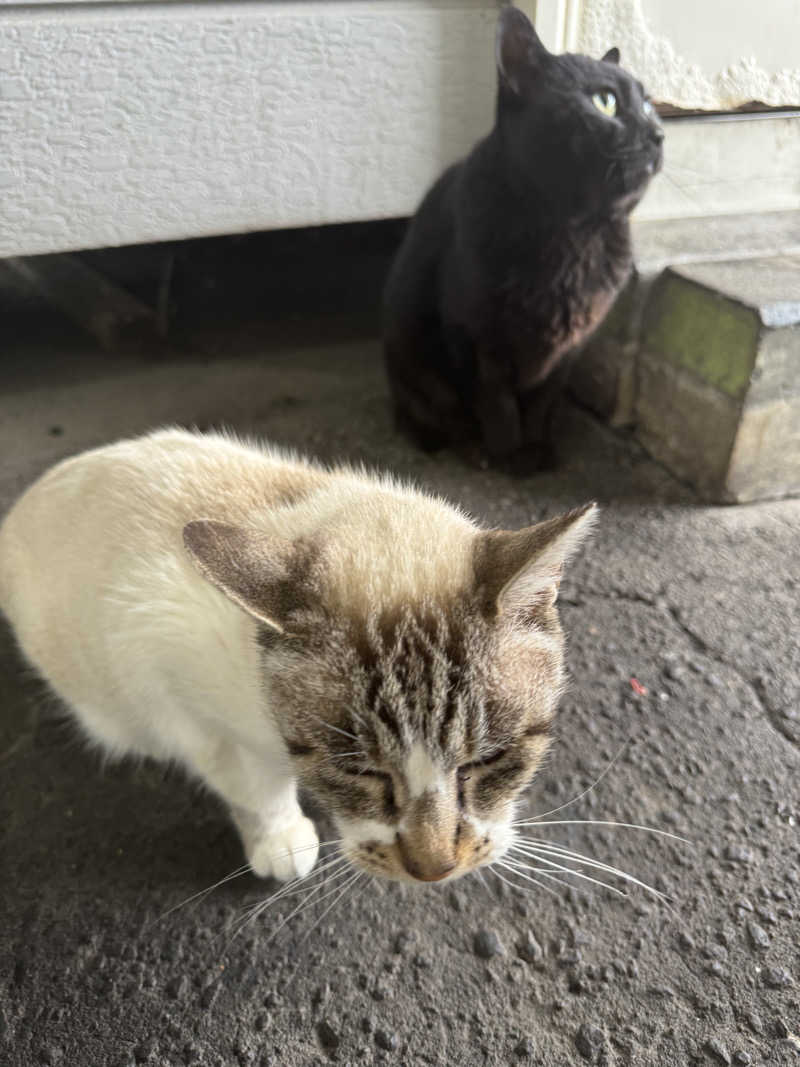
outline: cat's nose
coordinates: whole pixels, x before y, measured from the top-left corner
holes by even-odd
[[[430,882],[443,880],[456,869],[458,862],[456,847],[456,829],[459,819],[454,775],[450,790],[426,790],[407,807],[403,823],[396,836],[396,845],[400,860],[408,874],[419,881]]]
[[[663,142],[665,137],[663,128],[660,126],[652,125],[649,130],[649,137],[655,144],[659,145]]]
[[[438,881],[447,877],[457,867],[457,861],[452,848],[441,848],[441,842],[432,839],[431,835],[426,835],[424,826],[412,837],[407,838],[398,833],[397,843],[399,855],[405,870],[415,879],[428,882]]]
[[[456,861],[441,863],[419,863],[404,855],[403,862],[407,872],[415,879],[426,882],[440,881],[447,877],[456,867]]]

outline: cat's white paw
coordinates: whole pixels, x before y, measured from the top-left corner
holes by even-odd
[[[313,823],[307,817],[300,815],[296,821],[274,833],[265,834],[257,840],[248,855],[248,860],[254,873],[261,877],[273,877],[281,881],[287,881],[297,877],[305,877],[312,869],[316,861],[319,848],[318,837]]]

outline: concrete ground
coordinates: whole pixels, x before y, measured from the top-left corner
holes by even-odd
[[[554,752],[528,792],[530,814],[555,808],[602,781],[556,817],[644,823],[686,837],[689,844],[632,830],[569,823],[539,833],[625,869],[670,897],[666,906],[636,888],[623,898],[599,887],[512,890],[489,872],[441,889],[369,884],[335,902],[335,895],[282,924],[293,908],[280,902],[232,938],[232,925],[272,888],[244,874],[178,907],[241,866],[240,844],[219,805],[178,776],[154,765],[99,765],[20,661],[6,628],[0,634],[0,1057],[3,1066],[126,1067],[130,1065],[493,1064],[577,1065],[800,1064],[800,619],[800,501],[719,510],[703,506],[636,447],[573,408],[564,419],[559,471],[519,481],[469,466],[455,455],[422,456],[392,431],[373,314],[337,313],[335,298],[310,322],[285,302],[275,281],[273,311],[224,313],[223,303],[206,302],[182,320],[181,351],[172,358],[111,357],[39,304],[4,290],[0,412],[0,513],[47,465],[81,449],[167,423],[235,427],[329,459],[349,458],[390,469],[460,503],[485,523],[515,527],[595,497],[604,507],[596,537],[566,574],[560,603],[570,642],[571,687],[562,704]],[[379,271],[372,262],[351,305],[371,304]]]

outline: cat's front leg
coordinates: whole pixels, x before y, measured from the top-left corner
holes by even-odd
[[[409,436],[424,451],[433,452],[459,441],[469,439],[472,427],[455,388],[437,369],[436,353],[430,343],[428,351],[415,352],[413,360],[409,357],[402,360],[389,358],[392,350],[387,347],[387,361],[397,429]]]
[[[523,440],[521,414],[517,397],[503,370],[502,362],[494,352],[484,351],[478,353],[476,373],[473,392],[474,411],[480,428],[482,441],[491,459],[496,461],[506,458],[520,448]]]
[[[571,371],[579,350],[573,350],[560,358],[552,370],[540,383],[522,393],[519,400],[522,422],[523,443],[518,455],[514,457],[515,473],[526,474],[554,468],[557,464],[557,446],[560,425],[563,418],[566,389]]]
[[[284,881],[306,876],[313,869],[318,855],[319,843],[315,827],[311,820],[304,816],[296,800],[295,787],[293,781],[287,791],[287,803],[280,812],[273,804],[258,812],[231,806],[231,812],[241,835],[248,862],[254,873],[263,878],[272,877]]]
[[[195,770],[227,803],[239,831],[248,861],[254,873],[261,877],[273,877],[283,881],[306,876],[315,865],[320,844],[313,823],[303,813],[298,803],[296,783],[289,768],[282,762],[264,760],[238,744],[221,742],[203,750],[193,752],[191,762]]]

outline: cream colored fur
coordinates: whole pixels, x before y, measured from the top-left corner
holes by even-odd
[[[89,737],[110,754],[147,756],[178,762],[228,802],[254,872],[286,879],[308,873],[318,856],[317,832],[297,805],[297,774],[311,787],[346,790],[333,812],[347,857],[375,874],[438,880],[493,860],[509,846],[514,798],[525,784],[518,767],[534,769],[547,745],[546,732],[560,691],[562,643],[553,608],[562,564],[592,524],[591,507],[520,532],[482,531],[453,506],[392,481],[345,468],[327,471],[285,453],[223,436],[166,430],[85,453],[56,466],[25,492],[0,527],[0,606],[12,624],[23,652],[75,714]],[[502,768],[491,732],[515,742],[507,794],[493,801],[493,818],[478,817],[459,797],[459,766],[467,764],[469,789]],[[461,663],[456,677],[480,688],[455,692],[454,665],[419,621],[427,617],[473,634],[470,656],[491,655],[491,663]],[[378,705],[355,707],[367,697],[347,688],[360,677],[341,627],[349,620],[376,647]],[[318,631],[339,633],[322,666],[299,653],[285,621],[303,619],[304,594],[314,601]],[[381,643],[380,621],[393,618],[417,651],[406,653]],[[371,731],[382,771],[366,765],[348,778],[343,758],[367,760],[366,735]],[[490,686],[498,709],[514,707],[516,719],[490,723],[482,686]],[[425,691],[429,731],[408,712]],[[347,711],[348,728],[337,727],[318,713],[327,706],[329,715]],[[352,795],[372,791],[357,817]],[[333,753],[330,742],[343,742],[358,752]],[[387,779],[397,786],[395,802],[387,800]],[[538,625],[529,617],[534,604],[543,612]]]
[[[346,608],[365,603],[389,605],[467,583],[476,528],[453,508],[420,493],[343,468],[329,473],[279,451],[251,446],[229,437],[168,430],[87,452],[52,468],[23,495],[0,527],[0,606],[11,621],[23,652],[74,711],[90,738],[113,755],[137,754],[178,761],[228,801],[240,828],[251,864],[257,873],[285,878],[311,870],[317,856],[317,835],[298,807],[293,773],[274,719],[281,709],[267,706],[260,671],[256,621],[200,576],[182,544],[182,529],[189,520],[208,518],[255,528],[291,540],[325,531],[327,600]]]

